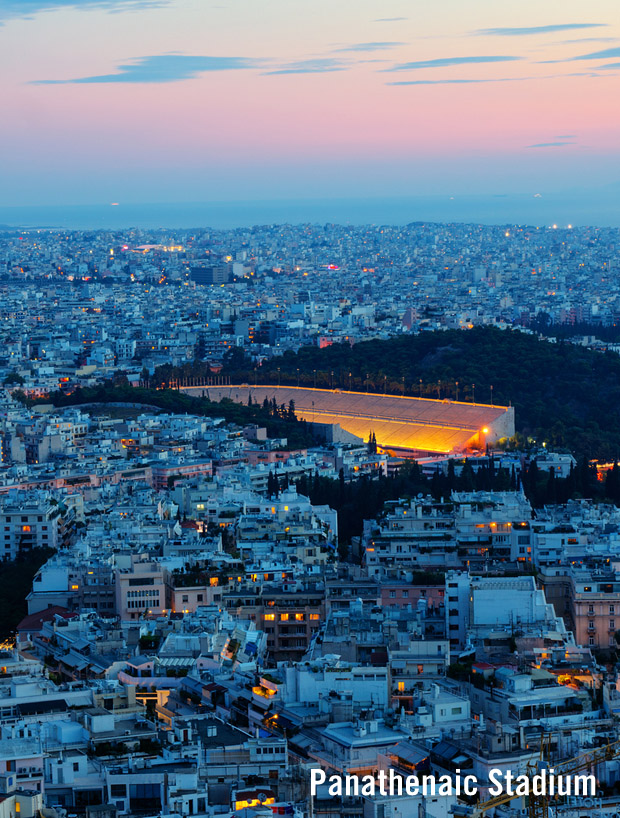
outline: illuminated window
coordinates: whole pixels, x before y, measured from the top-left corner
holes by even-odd
[[[275,619],[275,614],[265,614],[265,617],[264,617],[266,621],[274,621]]]
[[[304,614],[302,613],[299,613],[295,614],[295,619],[298,621],[303,621],[304,619]]]
[[[72,591],[73,590],[78,590],[79,588],[80,587],[76,584],[75,584],[71,586]]]
[[[398,692],[404,692],[405,688],[405,682],[403,681],[399,681],[398,684]]]
[[[288,613],[284,613],[280,615],[280,621],[284,622],[289,620],[289,615]]]
[[[320,618],[319,614],[310,614],[310,620],[313,621],[318,621]]]
[[[22,532],[23,532],[27,533],[31,531],[31,527],[28,525],[23,525],[22,528]]]

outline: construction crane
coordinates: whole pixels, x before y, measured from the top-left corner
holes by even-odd
[[[547,759],[549,750],[548,744],[543,736],[539,757],[530,761],[527,766],[527,775],[531,778],[545,770],[549,772],[552,765],[554,776],[569,776],[585,770],[593,771],[600,763],[616,758],[620,755],[620,740],[592,750],[557,764],[550,765]],[[454,815],[465,815],[474,818],[478,818],[494,808],[508,803],[518,798],[512,793],[504,793],[477,804],[472,807],[454,808]],[[556,799],[561,796],[535,795],[531,790],[527,801],[528,818],[549,818],[549,804],[552,799]]]

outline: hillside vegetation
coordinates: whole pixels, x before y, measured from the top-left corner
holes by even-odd
[[[517,442],[523,443],[528,438],[572,451],[576,456],[612,461],[620,456],[620,356],[614,353],[600,353],[562,341],[553,343],[516,331],[503,331],[493,328],[477,328],[467,331],[433,332],[402,336],[387,340],[334,345],[324,349],[304,347],[296,354],[289,353],[260,367],[257,372],[229,368],[227,373],[235,380],[289,384],[352,389],[427,397],[457,399],[471,401],[474,396],[477,403],[513,404],[516,414]]]

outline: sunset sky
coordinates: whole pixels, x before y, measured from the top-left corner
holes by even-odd
[[[393,196],[463,193],[523,193],[603,186],[620,182],[620,13],[617,0],[524,0],[517,4],[483,0],[111,0],[0,0],[0,96],[2,100],[0,205],[232,200],[346,196]]]

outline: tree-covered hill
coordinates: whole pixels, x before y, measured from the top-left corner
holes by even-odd
[[[491,327],[400,336],[389,340],[333,345],[324,349],[304,347],[296,354],[290,353],[266,363],[257,372],[230,368],[227,373],[235,380],[308,385],[413,395],[457,399],[477,402],[514,405],[518,434],[553,446],[569,449],[578,456],[612,460],[620,457],[620,356],[614,353],[599,353],[562,341],[554,343],[517,331],[503,331]]]

